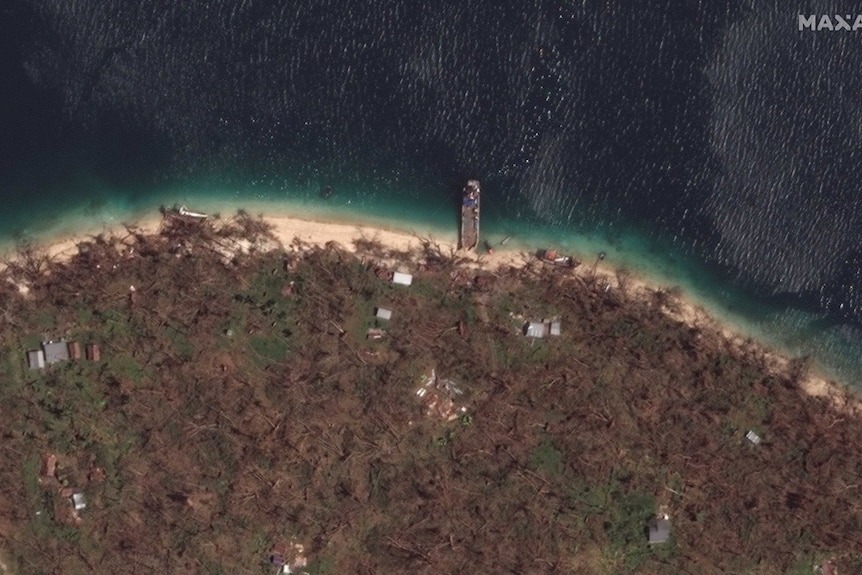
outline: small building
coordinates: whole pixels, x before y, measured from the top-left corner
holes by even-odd
[[[375,310],[375,317],[379,319],[390,320],[392,315],[392,311],[384,308],[377,307]]]
[[[69,350],[66,342],[61,341],[59,342],[44,342],[42,345],[46,364],[50,365],[61,361],[65,361],[69,359]]]
[[[399,272],[394,272],[392,275],[392,283],[401,285],[410,286],[412,283],[412,275],[410,274]]]
[[[82,493],[72,493],[71,500],[72,504],[75,511],[79,511],[86,508],[86,504],[84,496]]]
[[[98,344],[91,344],[86,344],[86,359],[93,361],[100,361],[101,357],[100,348]]]
[[[270,555],[269,560],[272,565],[281,566],[285,564],[283,556],[279,553],[274,552]],[[283,570],[279,570],[280,574]]]
[[[43,350],[32,350],[27,352],[28,365],[30,369],[41,369],[45,367],[45,356]]]
[[[384,330],[376,328],[371,328],[367,330],[366,339],[375,341],[383,339],[386,333]]]
[[[82,356],[81,347],[78,342],[70,342],[68,345],[68,349],[69,357],[73,360],[80,360]]]
[[[752,430],[749,430],[746,434],[746,438],[754,445],[760,445],[762,442],[762,438]]]
[[[549,336],[561,336],[561,322],[558,320],[549,321],[543,320],[540,322],[532,321],[525,324],[524,329],[524,333],[527,337],[542,338]]]
[[[664,517],[656,517],[651,520],[648,525],[648,540],[649,544],[660,544],[668,542],[670,529],[668,520]]]
[[[51,453],[43,454],[42,461],[42,469],[41,467],[40,475],[44,477],[55,478],[56,474],[57,463],[58,461],[56,455]]]
[[[545,336],[546,327],[544,323],[538,322],[529,322],[525,325],[524,332],[527,337],[542,338]]]

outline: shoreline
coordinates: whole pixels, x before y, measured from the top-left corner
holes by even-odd
[[[678,286],[669,284],[633,272],[628,276],[625,291],[631,296],[642,301],[652,297],[659,290],[670,292],[671,304],[661,306],[662,313],[690,327],[712,331],[736,352],[742,354],[752,350],[764,359],[764,368],[773,373],[790,374],[795,358],[751,336],[710,310]],[[826,398],[838,408],[862,413],[862,400],[852,388],[827,376],[819,370],[816,364],[809,364],[803,369],[798,382],[800,389],[808,396]],[[619,268],[602,262],[595,266],[595,275],[613,288],[621,289],[618,278]],[[582,276],[591,274],[582,265],[575,273]],[[851,401],[850,407],[843,400],[849,397]]]
[[[534,255],[537,248],[550,246],[531,246],[517,241],[505,246],[495,245],[493,254],[478,252],[458,252],[456,233],[453,229],[451,240],[440,240],[437,235],[446,231],[431,228],[412,230],[384,227],[378,222],[370,223],[316,213],[309,218],[271,209],[270,213],[260,215],[272,228],[273,235],[286,250],[296,238],[304,243],[322,247],[333,241],[352,253],[357,251],[353,243],[357,240],[372,240],[393,251],[409,251],[420,246],[423,240],[429,240],[443,251],[462,256],[470,267],[492,271],[503,266],[521,267],[529,261],[539,262]],[[672,306],[662,305],[662,313],[693,328],[712,331],[738,352],[753,349],[765,359],[764,365],[774,373],[789,373],[794,359],[787,354],[747,334],[741,329],[719,316],[676,285],[646,276],[643,272],[627,270],[624,287],[620,285],[619,275],[624,266],[616,267],[606,261],[593,264],[583,263],[573,271],[573,277],[601,281],[611,289],[619,290],[629,297],[643,301],[653,298],[656,291],[663,290],[671,293]],[[157,212],[141,216],[132,221],[112,223],[103,222],[98,227],[34,238],[31,245],[54,261],[66,261],[76,254],[78,244],[99,235],[122,235],[129,226],[146,235],[158,234],[164,217]],[[808,365],[799,381],[800,389],[809,396],[826,398],[842,410],[848,407],[844,400],[853,389],[828,377],[819,371],[816,365]],[[14,259],[14,246],[1,246],[4,259]],[[862,411],[862,400],[853,398],[851,411]],[[255,210],[245,210],[252,216],[258,215]],[[6,267],[0,262],[0,272]]]

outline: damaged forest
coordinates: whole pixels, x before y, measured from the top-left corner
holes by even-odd
[[[807,365],[798,361],[788,373],[776,373],[755,345],[739,350],[708,326],[694,328],[668,317],[676,296],[663,290],[646,299],[627,293],[624,273],[608,288],[602,279],[526,260],[519,266],[483,272],[421,237],[412,253],[393,253],[370,237],[351,246],[277,245],[263,220],[243,214],[204,222],[167,217],[157,235],[128,227],[126,235],[92,237],[69,262],[52,261],[31,246],[22,246],[1,276],[0,315],[0,573],[358,573],[753,573],[862,572],[861,423],[849,406],[805,395],[797,384]],[[68,343],[69,358],[31,369],[27,354],[48,342]],[[526,323],[559,320],[561,335],[526,337]],[[666,513],[669,539],[648,544],[649,521]],[[413,274],[410,286],[391,282],[393,270]]]

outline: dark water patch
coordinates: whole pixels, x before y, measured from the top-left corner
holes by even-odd
[[[754,13],[736,23],[725,35],[724,46],[709,70],[715,102],[712,123],[712,147],[722,163],[722,170],[704,207],[715,226],[719,239],[713,246],[712,255],[737,270],[737,278],[743,285],[778,291],[816,291],[823,285],[839,286],[848,275],[845,263],[862,243],[860,232],[860,184],[854,173],[860,159],[858,126],[862,115],[851,99],[862,87],[854,68],[862,49],[850,36],[811,35],[791,29],[785,8],[773,8]],[[847,285],[841,296],[829,288],[831,307],[844,305],[858,311]]]
[[[4,79],[0,85],[0,152],[0,176],[8,175],[21,169],[22,164],[26,165],[36,155],[48,151],[62,149],[64,144],[58,140],[59,128],[62,118],[62,94],[60,90],[34,84],[29,79],[24,63],[27,47],[40,24],[37,12],[22,1],[13,0],[0,7],[0,78]]]

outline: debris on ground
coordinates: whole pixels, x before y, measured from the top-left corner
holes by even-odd
[[[453,421],[466,414],[466,408],[457,406],[454,398],[463,394],[463,390],[454,381],[437,377],[436,370],[432,369],[430,375],[423,376],[422,386],[416,391],[416,395],[420,398],[426,409],[426,414],[430,417],[438,418],[447,421]]]
[[[277,544],[273,549],[269,558],[271,564],[280,567],[277,574],[290,574],[301,575],[307,573],[301,570],[308,565],[308,560],[304,553],[304,547],[301,543],[292,543],[288,544]]]

